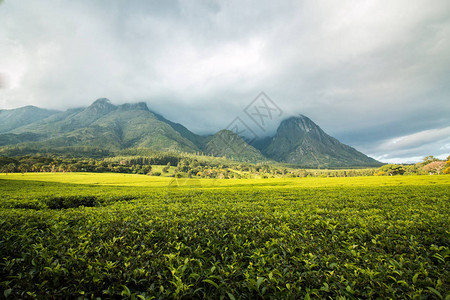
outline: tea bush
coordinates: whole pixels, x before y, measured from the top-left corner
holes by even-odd
[[[26,298],[51,299],[75,298],[188,299],[197,298],[220,299],[357,299],[380,298],[449,299],[450,281],[450,213],[450,185],[446,182],[417,185],[408,183],[393,185],[306,187],[292,188],[267,186],[269,178],[251,185],[221,188],[170,188],[170,193],[162,188],[79,185],[48,183],[29,181],[0,180],[1,202],[0,217],[0,286],[3,296],[9,299]],[[49,199],[55,206],[48,205],[35,199]],[[35,203],[31,210],[25,203]],[[23,208],[10,203],[22,203]]]
[[[68,196],[52,197],[44,200],[44,201],[48,208],[53,209],[75,208],[78,207],[82,206],[91,207],[95,206],[98,204],[97,199],[95,196],[85,196],[71,195],[73,196]]]

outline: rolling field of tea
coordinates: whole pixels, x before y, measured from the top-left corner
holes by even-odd
[[[62,174],[0,174],[0,296],[9,299],[94,299],[128,298],[133,299],[187,299],[198,298],[221,299],[388,299],[450,299],[450,176],[404,176],[382,177],[257,179],[190,179],[117,174],[66,173]]]

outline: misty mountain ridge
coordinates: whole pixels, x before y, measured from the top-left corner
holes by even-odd
[[[8,110],[0,110],[0,133],[5,133],[15,128],[29,124],[46,118],[58,112],[55,110],[42,109],[34,106],[26,106],[20,108]]]
[[[291,117],[282,121],[277,130],[275,136],[264,144],[260,150],[263,154],[278,161],[292,164],[305,165],[327,166],[332,165],[357,165],[361,166],[366,165],[376,165],[378,162],[353,148],[340,142],[327,134],[317,125],[307,117],[302,114],[297,117]]]
[[[195,153],[229,158],[237,161],[256,162],[275,161],[305,167],[358,167],[379,166],[380,163],[349,146],[343,144],[327,134],[308,117],[301,115],[283,120],[274,136],[257,140],[249,144],[241,137],[229,130],[222,130],[213,135],[203,136],[195,134],[181,124],[170,121],[150,110],[145,102],[131,103],[115,105],[105,98],[100,98],[87,107],[60,111],[48,110],[30,106],[9,110],[0,110],[0,147],[28,146],[34,149],[84,146],[101,148],[112,152],[130,148],[146,148],[157,151],[169,151]]]

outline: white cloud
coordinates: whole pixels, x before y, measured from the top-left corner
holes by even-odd
[[[444,128],[428,130],[423,131],[409,135],[391,139],[385,142],[379,146],[379,148],[393,150],[399,150],[410,149],[415,147],[419,147],[425,144],[438,141],[443,140],[450,138],[450,126]]]
[[[448,127],[422,131],[410,135],[397,137],[383,142],[376,146],[372,146],[372,156],[381,161],[386,162],[417,162],[422,160],[424,156],[433,155],[442,159],[447,157],[450,153],[450,126]]]

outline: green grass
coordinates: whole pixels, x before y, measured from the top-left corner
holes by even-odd
[[[159,176],[166,176],[173,175],[175,171],[176,167],[172,166],[170,166],[167,172],[163,172],[163,168],[167,166],[164,165],[152,165],[152,171],[155,172],[159,172],[162,174]]]
[[[348,299],[389,298],[449,299],[450,257],[450,176],[257,179],[223,180],[174,178],[119,174],[48,173],[44,174],[0,174],[0,295],[16,298],[139,298],[284,299],[323,298],[336,299],[343,296]]]

